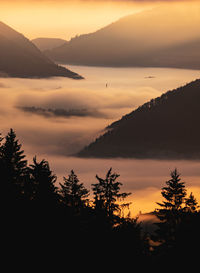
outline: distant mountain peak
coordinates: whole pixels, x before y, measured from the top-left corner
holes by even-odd
[[[32,44],[33,43],[42,51],[49,50],[53,50],[51,49],[56,48],[66,43],[67,43],[67,41],[63,39],[57,38],[45,38],[39,37],[41,38],[36,38],[32,40]]]

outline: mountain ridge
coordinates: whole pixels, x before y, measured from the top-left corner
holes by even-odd
[[[56,64],[46,56],[30,41],[23,35],[7,25],[0,21],[0,75],[3,77],[10,77],[33,78],[39,78],[56,76],[60,76],[78,79],[84,78],[76,73]]]
[[[92,33],[84,34],[75,37],[66,43],[54,49],[45,51],[45,54],[53,60],[60,63],[66,63],[74,65],[80,65],[118,67],[132,67],[136,66],[145,67],[170,67],[196,69],[200,69],[200,49],[193,52],[191,48],[183,47],[186,42],[193,44],[196,39],[197,47],[200,48],[200,38],[197,27],[200,23],[200,19],[195,17],[194,23],[188,20],[185,11],[165,11],[165,9],[157,8],[124,17]],[[180,22],[176,23],[176,13],[180,18]],[[190,60],[188,56],[192,57]]]
[[[159,97],[148,102],[139,107],[130,113],[124,116],[119,120],[113,123],[106,128],[107,131],[93,142],[81,150],[77,155],[79,157],[89,157],[110,158],[115,157],[165,159],[185,159],[187,158],[200,159],[200,145],[199,141],[200,135],[200,85],[200,78],[183,86],[165,93]]]
[[[51,50],[52,49],[60,46],[67,42],[66,40],[58,38],[49,38],[39,37],[41,38],[36,38],[31,40],[32,43],[38,48],[42,51],[49,50],[49,49]]]

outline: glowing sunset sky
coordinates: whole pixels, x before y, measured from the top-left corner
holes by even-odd
[[[160,5],[162,1],[164,4],[169,3],[173,5],[175,1],[165,0],[161,1],[149,0],[150,1],[140,0],[136,1],[130,0],[112,0],[114,1],[106,0],[39,0],[33,0],[29,1],[19,0],[0,0],[0,20],[22,33],[30,39],[41,37],[55,37],[62,38],[67,40],[76,35],[96,31],[96,30],[109,24],[126,15],[141,11],[156,5]],[[177,2],[181,2],[186,3],[182,0]],[[190,4],[194,1],[189,0]]]

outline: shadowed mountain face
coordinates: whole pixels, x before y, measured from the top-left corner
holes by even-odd
[[[42,51],[46,50],[50,50],[52,49],[60,46],[67,42],[66,40],[55,38],[35,38],[37,39],[33,39],[32,42],[34,44]]]
[[[200,37],[198,27],[200,24],[199,10],[194,11],[193,9],[189,10],[177,9],[158,8],[125,17],[116,22],[109,25],[104,28],[97,31],[97,32],[76,37],[61,46],[45,52],[47,56],[58,62],[82,65],[111,66],[135,66],[158,67],[170,67],[185,68],[200,69]]]
[[[171,158],[176,159],[185,158],[200,158],[200,125],[200,81],[199,79],[175,90],[170,91],[157,98],[146,103],[134,111],[127,115],[123,116],[121,120],[115,122],[108,127],[107,132],[81,151],[77,156],[84,157],[122,157],[145,158]]]
[[[0,76],[19,77],[42,77],[61,76],[68,77],[76,79],[81,79],[82,77],[75,73],[63,67],[59,66],[54,63],[43,54],[37,47],[21,34],[17,32],[13,29],[1,22],[0,23]]]

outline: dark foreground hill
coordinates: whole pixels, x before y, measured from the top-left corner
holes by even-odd
[[[57,65],[42,53],[34,44],[21,34],[16,31],[0,21],[0,76],[17,77],[44,77],[59,76],[68,77],[76,79],[81,79],[81,76],[61,66]]]
[[[122,157],[145,158],[174,158],[172,159],[200,158],[200,81],[199,79],[175,90],[169,91],[161,96],[146,103],[129,114],[124,116],[120,120],[115,122],[108,127],[106,133],[98,138],[92,143],[79,152],[78,156],[83,157]]]
[[[200,24],[200,18],[196,10],[194,11],[192,7],[187,9],[183,9],[171,8],[170,10],[165,7],[160,7],[154,9],[127,16],[93,33],[77,36],[59,47],[46,51],[45,54],[57,62],[79,65],[129,67],[137,66],[144,67],[170,67],[196,69],[200,69],[200,37],[198,27]]]

